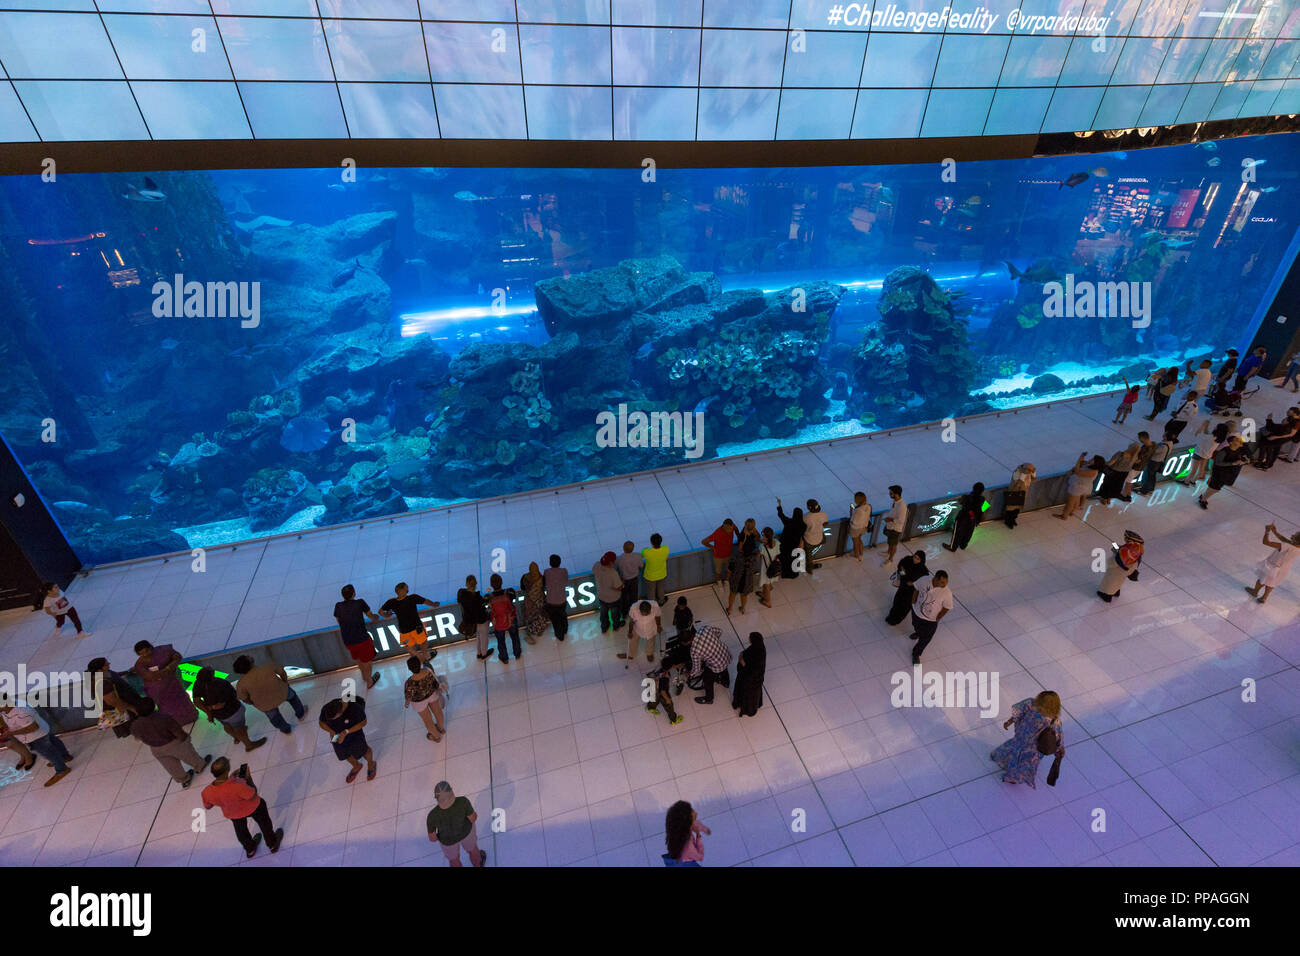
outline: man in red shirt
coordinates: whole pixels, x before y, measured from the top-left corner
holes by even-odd
[[[250,860],[256,854],[258,845],[264,836],[272,854],[280,849],[284,829],[274,829],[265,800],[261,798],[248,776],[245,764],[235,776],[230,775],[230,761],[222,756],[211,764],[214,782],[203,789],[201,796],[205,811],[219,806],[226,818],[231,820],[239,840]],[[256,821],[261,831],[256,837],[251,836],[247,822],[249,817]]]
[[[715,577],[715,584],[722,584],[727,578],[729,561],[731,557],[737,529],[732,519],[727,518],[712,534],[702,540],[701,544],[712,552],[713,565]]]

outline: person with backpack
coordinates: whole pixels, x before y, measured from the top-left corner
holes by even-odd
[[[504,589],[501,575],[493,573],[490,578],[490,585],[493,589],[488,596],[488,608],[491,625],[496,637],[499,661],[506,663],[510,660],[506,645],[506,633],[510,634],[515,660],[521,656],[521,648],[518,623],[515,606],[516,594],[515,589]]]
[[[1114,597],[1119,596],[1121,587],[1125,580],[1137,580],[1139,568],[1145,552],[1144,539],[1137,533],[1127,529],[1124,533],[1124,545],[1113,547],[1112,552],[1112,560],[1108,565],[1099,588],[1096,593],[1099,598],[1108,604],[1112,602]]]

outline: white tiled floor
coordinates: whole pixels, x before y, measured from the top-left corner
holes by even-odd
[[[954,557],[924,538],[932,567],[947,567],[958,602],[926,655],[927,668],[999,673],[1000,716],[983,720],[972,710],[898,710],[889,705],[890,674],[908,668],[907,629],[882,622],[891,593],[876,552],[861,566],[847,557],[775,590],[773,607],[726,620],[716,591],[689,594],[698,615],[721,623],[734,652],[751,628],[768,635],[767,700],[757,718],[738,719],[722,698],[710,708],[681,697],[682,724],[673,727],[641,710],[639,670],[626,671],[591,616],[576,620],[563,646],[546,636],[516,664],[477,663],[467,647],[446,648],[437,660],[453,683],[447,739],[427,742],[417,716],[400,708],[401,662],[383,665],[384,682],[371,694],[368,735],[381,766],[377,780],[352,783],[311,720],[289,738],[250,718],[273,741],[248,759],[286,839],[284,852],[245,863],[227,822],[215,817],[206,833],[190,829],[199,789],[180,791],[139,745],[93,731],[67,737],[77,769],[54,789],[40,787],[49,770],[0,786],[0,863],[64,865],[443,865],[422,829],[435,781],[448,778],[480,811],[480,839],[494,865],[654,865],[662,851],[663,810],[678,797],[689,799],[714,832],[706,841],[708,865],[1296,865],[1300,852],[1300,577],[1283,584],[1264,607],[1246,598],[1264,523],[1292,531],[1300,521],[1300,467],[1281,464],[1267,474],[1249,469],[1203,513],[1186,489],[1060,523],[1048,512],[1029,513],[1013,533],[995,521],[978,530],[971,550]],[[563,495],[539,495],[248,548],[210,560],[207,579],[177,562],[95,572],[72,593],[96,635],[69,650],[24,613],[2,631],[4,660],[79,666],[94,653],[122,654],[146,619],[187,652],[316,626],[344,576],[376,598],[395,575],[439,596],[501,542],[531,559],[557,549],[579,568],[605,546],[659,528],[675,549],[700,539],[723,513],[768,522],[772,496],[838,502],[862,485],[876,497],[895,479],[926,497],[998,476],[1026,458],[1048,473],[1064,469],[1082,447],[1110,454],[1146,423],[1111,427],[1111,399],[968,423],[949,446],[934,431],[845,443],[607,485]],[[1012,703],[1045,687],[1063,695],[1067,754],[1057,788],[1003,785],[988,758]],[[1149,545],[1142,576],[1109,607],[1095,599],[1091,549],[1106,546],[1128,526],[1141,531]],[[349,673],[315,677],[297,685],[312,716]],[[220,733],[205,724],[195,732],[199,751],[237,755]],[[1259,398],[1283,409],[1290,395],[1266,388]],[[1255,703],[1241,700],[1246,679],[1255,682]],[[490,832],[493,809],[505,829]]]

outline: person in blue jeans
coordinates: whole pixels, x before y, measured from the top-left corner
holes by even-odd
[[[50,762],[56,773],[44,783],[44,787],[50,787],[65,777],[70,771],[66,762],[73,757],[58,736],[52,733],[48,724],[34,709],[16,704],[12,698],[0,698],[0,719],[11,737],[21,742],[32,754],[41,756]],[[23,769],[29,769],[34,762],[34,758]]]
[[[1284,378],[1282,382],[1278,387],[1285,389],[1289,383],[1292,384],[1292,392],[1300,391],[1300,351],[1292,357]]]
[[[305,707],[289,684],[287,674],[282,666],[273,661],[256,665],[248,655],[242,655],[234,661],[233,670],[241,676],[236,691],[239,699],[250,704],[265,715],[271,724],[283,733],[290,734],[292,730],[280,711],[280,705],[287,701],[291,706],[296,718],[301,722],[306,712]]]

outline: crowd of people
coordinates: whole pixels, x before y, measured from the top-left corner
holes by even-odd
[[[281,709],[287,704],[300,725],[308,716],[282,665],[241,655],[233,663],[237,684],[201,667],[189,694],[177,672],[183,656],[173,647],[141,640],[134,647],[136,659],[126,671],[114,671],[102,656],[86,667],[100,693],[101,728],[141,741],[173,780],[184,789],[209,767],[213,781],[201,791],[204,809],[220,808],[250,859],[262,841],[275,854],[285,835],[275,828],[246,764],[232,770],[229,758],[198,754],[191,733],[201,715],[250,753],[268,742],[250,735],[248,705],[283,735],[295,733]],[[687,685],[698,691],[697,705],[712,705],[718,685],[731,691],[731,706],[740,717],[755,716],[762,705],[767,653],[762,632],[750,631],[731,678],[733,655],[719,627],[696,616],[686,595],[678,595],[667,631],[664,624],[669,551],[658,533],[639,551],[632,540],[602,555],[592,568],[600,633],[624,636],[614,649],[627,670],[644,654],[651,693],[644,709],[677,725],[684,719],[673,703]],[[1201,412],[1202,397],[1210,392],[1221,415],[1257,372],[1265,354],[1259,349],[1239,365],[1232,350],[1216,374],[1208,360],[1196,368],[1156,370],[1147,383],[1153,406],[1148,422],[1170,409],[1158,442],[1146,431],[1110,458],[1082,453],[1070,472],[1061,520],[1074,515],[1090,495],[1106,502],[1150,494],[1185,426],[1199,421],[1192,467],[1183,484],[1205,483],[1199,505],[1232,483],[1247,462],[1266,470],[1279,460],[1295,462],[1300,445],[1300,407],[1292,407],[1281,422],[1268,421],[1248,443],[1231,417],[1214,426]],[[778,497],[775,510],[782,529],[726,518],[700,543],[710,554],[713,583],[726,598],[724,615],[745,614],[751,595],[768,608],[781,581],[816,572],[830,518],[815,498],[787,513]],[[515,589],[494,572],[484,592],[471,574],[457,594],[461,636],[474,641],[479,662],[495,656],[504,664],[522,656],[521,640],[532,646],[549,629],[558,642],[568,638],[569,573],[559,555],[551,554],[545,571],[532,562]],[[404,707],[418,712],[430,742],[440,742],[447,731],[448,682],[432,668],[436,655],[419,609],[440,607],[400,581],[377,612],[347,584],[333,610],[341,637],[369,692],[381,681],[367,624],[394,618],[410,675],[403,686]],[[884,621],[894,627],[909,621],[913,664],[917,666],[955,602],[947,570],[929,568],[925,549],[896,557],[909,512],[900,485],[890,485],[888,509],[879,515],[894,596]],[[1035,784],[1040,759],[1055,756],[1048,782],[1054,785],[1064,753],[1060,697],[1046,691],[1016,704],[1004,727],[1015,725],[1014,737],[990,754],[1007,783]],[[376,778],[379,766],[366,739],[366,699],[350,692],[325,702],[316,719],[339,761],[349,764],[345,782]],[[44,785],[53,786],[68,774],[73,756],[35,709],[10,699],[0,701],[0,726],[25,771],[43,756],[56,772]],[[451,866],[484,865],[488,854],[477,846],[473,805],[444,781],[437,784],[427,822],[429,839],[439,844]],[[666,865],[700,865],[707,828],[684,800],[666,812]],[[1287,536],[1269,523],[1261,543],[1271,551],[1258,566],[1250,595],[1262,604],[1287,575],[1300,550],[1300,532]],[[1137,579],[1146,544],[1139,532],[1128,530],[1111,555],[1096,594],[1110,604],[1124,581]],[[984,484],[978,483],[956,503],[947,551],[966,550],[988,504]],[[851,557],[861,563],[876,519],[865,492],[855,493],[848,522]],[[1038,473],[1033,463],[1016,468],[1003,498],[1002,520],[1014,529]],[[66,619],[85,635],[76,609],[55,585],[45,585],[43,607],[60,629]],[[1139,387],[1128,386],[1114,420],[1122,425],[1137,401]],[[1300,383],[1295,362],[1282,384]],[[250,833],[250,818],[262,832]]]
[[[1185,428],[1195,422],[1189,471],[1172,479],[1183,486],[1202,487],[1195,501],[1203,510],[1224,487],[1232,487],[1247,464],[1266,472],[1279,461],[1294,463],[1300,454],[1300,406],[1291,406],[1278,422],[1269,414],[1261,427],[1242,429],[1241,400],[1268,356],[1262,346],[1239,363],[1237,350],[1230,349],[1216,371],[1212,360],[1203,360],[1195,370],[1189,361],[1181,373],[1177,367],[1156,369],[1147,380],[1147,395],[1153,403],[1148,422],[1168,412],[1158,439],[1146,430],[1138,431],[1135,441],[1108,457],[1082,452],[1070,472],[1066,502],[1057,517],[1065,521],[1081,509],[1086,499],[1093,496],[1107,505],[1113,500],[1132,501],[1132,495],[1153,495],[1158,478],[1165,473]],[[1245,589],[1263,604],[1275,585],[1285,579],[1300,545],[1300,534],[1284,536],[1269,526],[1263,543],[1274,551],[1259,568],[1255,587]],[[1137,580],[1146,544],[1139,533],[1126,530],[1124,545],[1115,548],[1097,595],[1108,604],[1118,595],[1123,580]],[[1141,387],[1128,384],[1112,423],[1123,424],[1138,400]],[[1279,388],[1297,383],[1298,363],[1293,359]],[[1216,415],[1224,419],[1216,424],[1212,420]]]

